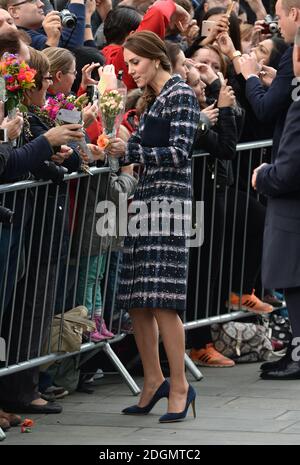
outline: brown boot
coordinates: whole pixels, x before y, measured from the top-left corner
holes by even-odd
[[[20,423],[21,425],[22,420],[20,416],[12,413],[7,413],[0,410],[0,417],[5,419],[10,425],[11,426],[18,426]]]
[[[10,423],[4,418],[0,417],[0,427],[3,431],[7,431],[10,427]]]

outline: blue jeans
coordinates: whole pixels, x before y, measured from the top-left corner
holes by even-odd
[[[89,260],[89,266],[87,270],[88,257],[83,257],[80,259],[78,284],[77,289],[77,305],[83,305],[87,307],[89,316],[92,316],[98,310],[102,309],[101,281],[103,278],[105,272],[106,260],[107,256],[106,253],[99,256],[91,256]]]

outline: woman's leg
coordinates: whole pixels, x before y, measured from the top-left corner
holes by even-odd
[[[185,354],[185,335],[182,322],[175,310],[167,310],[155,309],[153,312],[155,316],[168,359],[170,370],[170,392],[168,404],[168,412],[175,413],[183,411],[185,407],[187,398],[188,384],[185,374],[184,356]]]
[[[147,405],[153,396],[155,392],[165,379],[161,369],[159,358],[159,350],[158,346],[159,340],[159,335],[157,323],[151,309],[132,309],[130,311],[135,339],[142,362],[144,374],[144,384],[138,405],[139,407],[143,407]]]

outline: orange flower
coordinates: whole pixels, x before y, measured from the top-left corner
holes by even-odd
[[[104,149],[106,148],[109,143],[109,138],[103,133],[98,137],[97,142],[97,144],[99,148]]]
[[[36,70],[32,69],[28,69],[24,74],[25,74],[25,80],[28,84],[28,82],[32,82],[36,74]]]

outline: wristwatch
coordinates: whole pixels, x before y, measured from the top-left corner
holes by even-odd
[[[231,57],[231,61],[233,61],[234,58],[239,57],[243,54],[238,50],[237,50],[234,52],[233,53]]]
[[[85,28],[91,28],[91,24],[85,24]]]

